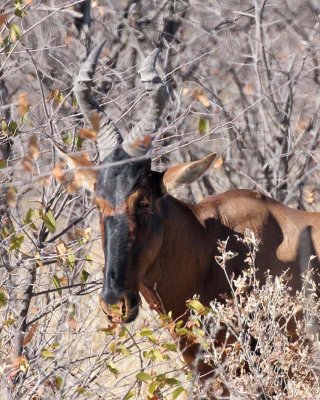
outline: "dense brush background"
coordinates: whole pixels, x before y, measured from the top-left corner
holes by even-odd
[[[0,5],[0,218],[0,372],[2,399],[126,399],[195,398],[207,390],[223,396],[222,384],[229,387],[235,398],[319,399],[316,357],[309,353],[304,336],[295,347],[287,341],[286,331],[280,339],[275,327],[282,311],[289,320],[293,310],[309,307],[312,315],[316,314],[317,303],[309,304],[310,296],[285,297],[287,309],[278,298],[285,296],[286,278],[261,289],[257,287],[244,298],[251,304],[253,292],[260,311],[251,334],[261,341],[269,334],[265,351],[255,358],[243,336],[250,327],[252,315],[236,293],[230,308],[213,310],[220,323],[236,324],[230,316],[242,310],[244,321],[233,327],[240,344],[229,349],[212,350],[214,339],[211,332],[205,332],[208,363],[220,364],[219,375],[211,387],[205,389],[185,368],[166,327],[203,342],[200,323],[204,317],[197,307],[190,307],[195,313],[189,327],[182,331],[167,317],[159,321],[146,305],[134,326],[110,327],[99,309],[98,295],[101,285],[103,258],[100,246],[98,215],[90,194],[74,183],[74,174],[62,177],[62,164],[54,143],[69,153],[83,154],[94,160],[96,156],[95,141],[79,135],[83,121],[72,92],[73,82],[79,68],[95,41],[105,37],[107,41],[98,65],[94,88],[96,96],[124,135],[137,123],[148,108],[148,100],[138,74],[142,61],[156,46],[161,50],[157,65],[160,75],[167,84],[170,96],[153,149],[154,168],[160,170],[175,163],[196,159],[211,152],[217,152],[219,156],[212,169],[202,179],[181,191],[178,196],[190,202],[197,202],[208,194],[219,193],[231,188],[249,188],[258,190],[291,206],[314,211],[319,208],[320,6],[317,0],[242,0],[145,0],[139,1],[85,0],[3,0]],[[267,298],[276,298],[272,311],[267,306]],[[281,390],[289,380],[286,391]]]

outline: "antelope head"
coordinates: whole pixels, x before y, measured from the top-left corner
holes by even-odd
[[[101,43],[94,48],[81,68],[75,83],[74,90],[84,117],[88,124],[92,124],[93,113],[100,112],[100,128],[97,140],[100,157],[100,168],[93,179],[88,175],[87,187],[94,191],[96,202],[100,210],[100,223],[105,261],[103,287],[100,296],[102,309],[112,318],[112,305],[120,305],[123,323],[133,321],[138,313],[140,300],[139,291],[145,273],[158,257],[163,238],[163,220],[162,203],[169,191],[182,184],[188,183],[196,179],[207,170],[215,158],[214,153],[201,160],[172,167],[163,173],[153,172],[151,166],[150,149],[152,145],[152,137],[159,127],[161,116],[167,97],[167,89],[161,80],[155,68],[158,50],[154,51],[144,62],[140,71],[141,77],[150,98],[150,108],[138,124],[123,138],[116,126],[108,116],[93,99],[91,86],[98,58],[104,43]]]

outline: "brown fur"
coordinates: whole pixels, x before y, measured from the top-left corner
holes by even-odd
[[[257,277],[263,282],[267,269],[274,275],[278,275],[290,267],[292,277],[290,284],[294,290],[301,288],[301,274],[307,267],[311,255],[320,255],[320,213],[310,213],[291,209],[255,191],[243,190],[232,190],[222,194],[208,197],[197,205],[187,205],[169,196],[164,201],[167,215],[164,221],[162,246],[153,263],[147,270],[142,281],[149,291],[146,300],[152,304],[156,298],[161,298],[161,307],[167,312],[171,310],[174,318],[178,318],[186,312],[185,301],[195,294],[200,295],[200,300],[206,304],[225,293],[231,292],[223,271],[216,263],[215,259],[218,239],[224,240],[231,236],[229,243],[230,250],[239,253],[239,257],[229,262],[227,269],[229,274],[238,274],[244,266],[245,251],[233,236],[237,234],[243,235],[246,229],[250,229],[261,242],[256,261],[258,269]],[[195,348],[191,348],[184,355],[186,362],[191,364],[194,359]],[[312,266],[319,269],[319,262],[317,258]],[[202,373],[208,370],[200,368]]]

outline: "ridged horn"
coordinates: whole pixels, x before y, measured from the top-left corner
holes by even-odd
[[[98,111],[100,114],[100,127],[97,140],[100,157],[102,161],[112,149],[114,147],[122,143],[122,138],[115,124],[93,98],[92,91],[92,84],[98,60],[103,47],[106,41],[102,41],[94,47],[81,67],[77,77],[75,78],[74,91],[77,101],[85,119],[91,128],[93,128],[94,114]]]
[[[164,109],[168,96],[168,92],[166,86],[162,81],[155,67],[157,59],[159,53],[159,49],[155,49],[144,61],[140,70],[141,81],[145,83],[145,90],[149,92],[150,100],[150,106],[148,111],[145,115],[132,129],[125,138],[123,144],[124,149],[130,156],[138,156],[146,154],[152,145],[152,135],[156,132],[160,125],[161,121],[161,115]]]

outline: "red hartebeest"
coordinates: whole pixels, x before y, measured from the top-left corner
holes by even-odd
[[[187,204],[171,196],[170,192],[180,185],[194,181],[211,166],[216,155],[210,155],[201,160],[171,167],[162,173],[152,171],[150,157],[146,156],[151,144],[150,136],[158,127],[161,113],[167,96],[166,89],[155,70],[156,52],[147,58],[141,71],[141,78],[150,94],[151,106],[145,117],[123,140],[115,125],[94,102],[91,91],[92,78],[102,45],[98,45],[93,50],[82,67],[76,80],[75,93],[84,116],[89,124],[94,112],[101,111],[101,125],[98,142],[102,159],[100,172],[91,172],[86,186],[95,191],[96,201],[100,209],[103,246],[105,257],[104,280],[101,295],[102,308],[108,313],[110,304],[123,303],[124,322],[130,322],[137,317],[140,302],[139,291],[143,294],[149,304],[158,307],[159,311],[171,311],[174,318],[181,316],[186,310],[185,302],[195,294],[199,295],[202,302],[207,304],[221,294],[231,292],[224,273],[214,260],[217,255],[217,241],[229,239],[229,248],[238,253],[239,257],[230,261],[228,270],[236,275],[241,272],[246,250],[234,235],[243,235],[246,229],[250,229],[261,242],[257,257],[258,275],[262,280],[267,270],[276,275],[290,267],[292,275],[291,284],[294,290],[301,286],[301,266],[306,266],[311,255],[320,255],[320,213],[311,213],[294,210],[255,191],[247,190],[233,190],[206,198],[198,204]],[[189,353],[185,352],[186,362],[193,363]]]

